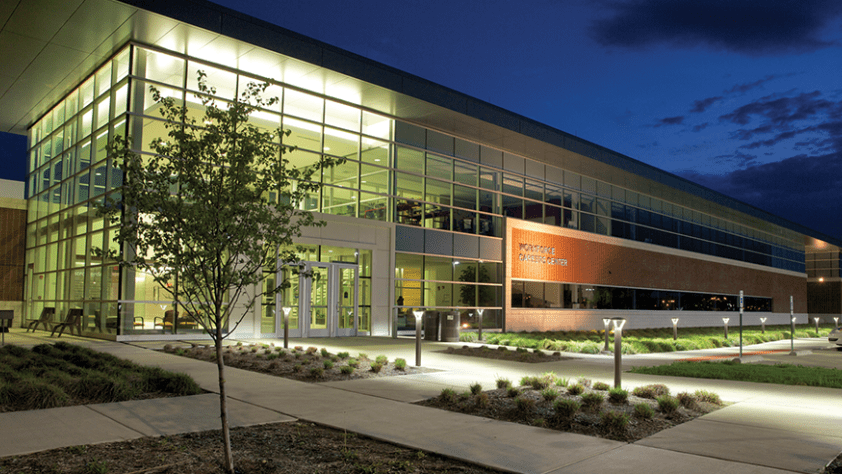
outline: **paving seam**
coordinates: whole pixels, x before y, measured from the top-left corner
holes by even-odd
[[[133,432],[138,434],[137,438],[149,437],[147,435],[123,423],[118,420],[103,413],[91,407],[96,405],[84,405],[84,407],[95,413],[99,416],[106,419],[110,420],[119,425]],[[118,441],[124,441],[122,440],[106,440],[99,442],[102,443]]]
[[[742,426],[750,428],[755,428],[772,430],[783,431],[788,433],[801,434],[806,434],[801,431],[789,429],[777,426],[776,427],[758,426],[753,424],[736,422],[723,420],[704,419],[704,416],[703,416],[692,420],[685,423],[703,422],[712,423],[718,423],[726,425]],[[842,435],[825,434],[826,436],[840,440],[840,446],[842,446]]]
[[[758,466],[787,472],[811,474],[816,471],[810,471],[802,470],[794,471],[790,469],[770,465],[766,464],[756,463],[724,458],[711,455],[702,454],[683,451],[655,446],[641,445],[650,448],[666,451],[687,455],[697,456],[700,457],[714,459],[725,462],[750,466]],[[833,461],[829,460],[826,465]],[[636,444],[636,442],[631,444]]]

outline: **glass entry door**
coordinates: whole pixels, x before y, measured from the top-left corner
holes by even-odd
[[[298,312],[300,329],[295,337],[319,337],[352,336],[357,334],[358,324],[358,266],[354,264],[316,262],[305,262],[304,270],[299,279],[300,298]],[[291,327],[290,334],[294,334]]]

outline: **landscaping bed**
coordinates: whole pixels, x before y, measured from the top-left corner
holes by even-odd
[[[636,441],[718,409],[723,405],[716,394],[700,391],[693,394],[683,393],[671,396],[667,387],[662,385],[639,387],[630,393],[624,390],[611,389],[604,383],[592,384],[590,380],[582,378],[575,382],[547,373],[540,376],[524,377],[519,387],[513,387],[507,379],[498,379],[496,389],[484,391],[479,384],[472,385],[469,390],[461,393],[446,389],[436,398],[418,402],[419,405],[449,410],[499,420],[628,442]]]
[[[451,354],[484,358],[498,360],[504,360],[531,363],[554,362],[571,359],[568,357],[564,357],[558,352],[549,355],[540,350],[535,349],[531,350],[520,347],[512,350],[500,345],[497,349],[492,349],[486,346],[476,347],[465,346],[458,348],[452,346],[441,352]]]
[[[830,388],[842,388],[842,370],[834,368],[814,367],[806,367],[801,365],[785,364],[768,365],[764,364],[742,364],[729,360],[715,362],[711,361],[691,362],[678,361],[668,365],[649,367],[632,367],[629,372],[653,375],[732,380],[748,382],[790,385],[816,386]]]
[[[193,395],[204,392],[188,375],[174,373],[155,367],[145,367],[113,356],[63,342],[35,346],[31,350],[12,345],[0,348],[0,412],[27,410],[175,396]]]
[[[375,440],[359,435],[304,422],[292,422],[231,429],[235,467],[238,473],[246,474],[294,473],[298,474],[321,473],[441,473],[445,472],[471,474],[491,473],[499,471],[454,460],[435,454],[406,448]],[[142,438],[130,441],[71,447],[0,459],[0,472],[52,474],[114,474],[118,473],[147,474],[221,473],[222,446],[220,432],[215,430],[166,437]]]
[[[238,345],[226,346],[223,350],[223,358],[226,366],[307,382],[318,382],[341,381],[370,378],[406,375],[433,372],[433,369],[411,366],[403,359],[390,360],[383,354],[371,359],[367,354],[361,353],[352,358],[349,352],[331,353],[323,348],[297,346],[290,349],[285,349],[268,344]],[[166,345],[163,350],[166,352],[216,363],[216,354],[213,346],[195,345],[189,348],[183,348]]]
[[[674,341],[672,328],[627,329],[623,331],[622,352],[626,354],[669,352],[739,346],[739,328],[731,324],[729,337],[725,339],[723,327],[678,327],[678,338]],[[488,344],[566,352],[597,354],[604,349],[604,330],[592,330],[588,331],[562,331],[507,333],[484,332],[482,341],[477,341],[477,332],[463,332],[460,337],[461,342],[479,342]],[[747,345],[782,340],[790,338],[790,325],[768,325],[765,332],[758,326],[743,326],[743,344]],[[795,329],[795,338],[808,338],[827,337],[831,328],[820,328],[818,332],[812,327],[808,328],[802,327]],[[613,351],[613,335],[608,350]]]

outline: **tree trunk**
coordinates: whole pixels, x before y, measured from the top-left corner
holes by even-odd
[[[221,415],[222,435],[224,447],[224,467],[226,471],[232,474],[234,473],[234,466],[230,438],[228,418],[227,403],[225,388],[224,369],[221,328],[217,324],[214,340],[216,352],[219,380],[220,414]]]

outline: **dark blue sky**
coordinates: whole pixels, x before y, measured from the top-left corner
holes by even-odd
[[[835,237],[842,238],[842,6],[837,0],[609,0],[544,0],[464,2],[449,0],[356,0],[309,0],[305,2],[279,2],[275,0],[216,0],[221,4],[452,88],[594,142]]]

